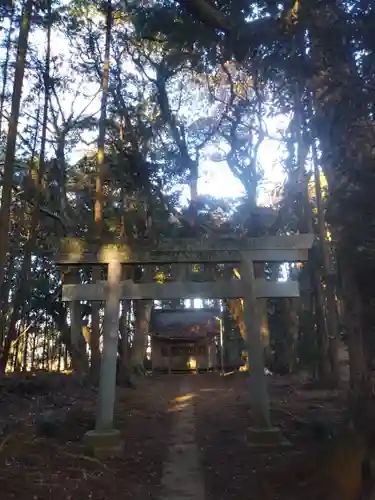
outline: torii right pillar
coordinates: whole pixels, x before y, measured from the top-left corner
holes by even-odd
[[[264,347],[261,336],[261,322],[254,287],[254,264],[250,257],[245,254],[242,255],[241,274],[241,279],[244,283],[244,313],[245,335],[245,344],[248,356],[250,402],[253,425],[249,430],[248,439],[250,445],[257,446],[269,446],[288,443],[283,437],[279,429],[271,426],[269,397],[268,394],[264,360]]]

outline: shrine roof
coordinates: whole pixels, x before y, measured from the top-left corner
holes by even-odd
[[[194,339],[203,338],[209,335],[218,335],[220,332],[219,322],[220,310],[216,309],[196,309],[191,308],[187,309],[153,309],[151,317],[150,328],[150,334],[158,338],[171,339]]]

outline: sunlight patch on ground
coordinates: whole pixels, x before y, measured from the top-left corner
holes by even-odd
[[[196,398],[196,394],[192,393],[191,394],[187,394],[182,396],[179,396],[174,399],[175,402],[185,402],[185,401],[193,399],[195,396]]]
[[[171,413],[178,412],[186,408],[191,405],[193,398],[197,397],[197,394],[193,393],[189,393],[184,395],[175,397],[171,402],[172,404],[171,408],[169,408],[168,413]]]
[[[187,403],[183,403],[177,404],[169,409],[168,412],[168,413],[172,413],[179,412],[186,408],[190,405],[190,402],[185,402]]]

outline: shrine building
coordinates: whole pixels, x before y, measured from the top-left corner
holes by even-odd
[[[206,371],[219,368],[218,346],[220,339],[220,309],[189,309],[153,309],[150,325],[151,345],[151,358],[153,371],[169,372]]]

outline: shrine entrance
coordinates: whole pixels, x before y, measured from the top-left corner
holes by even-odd
[[[264,276],[255,278],[254,264],[297,262],[306,261],[315,235],[302,234],[290,236],[272,236],[240,240],[233,238],[206,239],[162,240],[156,246],[146,242],[122,245],[118,244],[104,245],[100,248],[90,248],[84,241],[73,239],[63,240],[56,261],[70,275],[81,266],[107,266],[107,280],[92,284],[69,283],[63,285],[63,300],[70,303],[72,327],[72,344],[76,343],[74,319],[77,315],[75,306],[82,300],[105,301],[105,312],[103,330],[103,344],[96,429],[88,433],[87,438],[95,449],[114,451],[119,443],[119,433],[113,428],[120,301],[127,299],[141,300],[146,299],[158,300],[194,298],[198,297],[217,299],[242,298],[245,330],[244,342],[248,357],[249,373],[249,397],[254,425],[254,435],[259,444],[279,435],[271,427],[269,403],[264,368],[264,355],[257,299],[272,297],[299,297],[298,281],[281,281],[268,279]],[[189,281],[189,275],[174,282],[160,283],[138,283],[131,280],[121,281],[123,266],[157,267],[169,264],[180,266],[202,264],[212,271],[219,266],[222,272],[215,273],[204,282]]]

